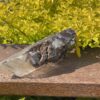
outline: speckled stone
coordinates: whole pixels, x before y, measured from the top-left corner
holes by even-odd
[[[87,97],[85,96],[92,97],[100,97],[100,48],[95,48],[97,49],[88,49],[82,53],[82,57],[80,58],[78,58],[75,54],[71,54],[67,56],[64,60],[54,64],[55,63],[51,63],[43,65],[44,68],[45,66],[45,69],[40,69],[43,71],[36,71],[32,73],[24,78],[19,79],[19,78],[12,77],[13,75],[14,74],[8,71],[10,70],[0,68],[0,95],[30,95],[49,96],[73,96],[73,97],[77,96]],[[13,49],[10,47],[8,47],[5,49],[1,47],[0,48],[0,60],[4,59],[10,55],[11,55],[17,52],[22,49]],[[53,70],[46,70],[50,68]]]

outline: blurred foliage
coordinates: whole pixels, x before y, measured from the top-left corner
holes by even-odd
[[[4,2],[0,2],[0,43],[4,43],[4,44],[8,43],[21,44],[30,44],[39,40],[55,32],[57,32],[67,28],[73,28],[77,33],[79,40],[79,45],[83,47],[84,48],[88,46],[93,47],[100,47],[100,4],[99,0],[0,0]]]
[[[75,98],[67,97],[44,97],[30,96],[23,97],[19,96],[2,96],[1,95],[0,100],[100,100],[100,98],[78,98],[80,97],[77,98],[73,97]]]

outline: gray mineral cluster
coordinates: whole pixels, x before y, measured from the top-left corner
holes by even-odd
[[[75,40],[76,34],[74,30],[70,29],[65,29],[67,30],[64,30],[52,36],[50,36],[42,41],[43,42],[40,42],[36,45],[31,48],[28,53],[28,57],[30,62],[31,62],[32,65],[37,67],[46,63],[51,62],[56,62],[61,59],[65,56],[67,51],[75,45]]]
[[[50,66],[40,67],[40,66],[50,62],[54,63],[58,62],[58,61],[66,56],[68,50],[69,51],[73,49],[75,45],[76,35],[75,31],[71,29],[67,29],[65,30],[64,30],[53,35],[51,35],[47,37],[42,40],[41,40],[34,44],[30,45],[26,47],[20,51],[16,53],[1,61],[0,62],[0,68],[6,69],[12,72],[13,72],[14,75],[18,77],[23,77],[29,75],[29,74],[34,72],[36,77],[36,75],[35,71],[40,71],[40,73],[48,73],[48,71],[52,70],[56,67],[48,67]],[[11,45],[13,46],[11,47],[18,48],[15,44],[15,46]],[[6,48],[6,45],[1,45],[5,48]],[[46,67],[47,69],[44,68]],[[43,68],[42,70],[40,69]]]

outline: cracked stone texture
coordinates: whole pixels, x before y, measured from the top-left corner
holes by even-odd
[[[19,79],[21,78],[12,77],[13,75],[14,74],[8,71],[10,70],[0,68],[0,95],[31,95],[50,96],[81,96],[85,97],[87,96],[96,97],[100,97],[100,48],[95,48],[97,49],[88,49],[83,52],[82,51],[82,56],[83,57],[79,58],[74,54],[67,55],[66,59],[64,59],[64,60],[54,64],[52,63],[50,63],[43,65],[42,69],[33,73],[32,73],[24,78]],[[5,49],[1,47],[0,48],[0,61],[22,49],[18,48],[20,49],[13,49],[13,48],[9,46]],[[53,69],[50,71],[48,71],[49,68]],[[46,68],[43,68],[44,67]]]
[[[44,40],[41,42],[40,42],[39,46],[36,42],[36,46],[33,46],[29,52],[29,56],[28,54],[29,59],[33,66],[38,66],[38,67],[46,63],[51,62],[56,62],[63,58],[66,54],[69,49],[73,49],[75,47],[76,35],[75,31],[73,29],[69,28],[69,29],[64,30],[55,34],[56,35],[52,35],[48,36],[46,40]]]

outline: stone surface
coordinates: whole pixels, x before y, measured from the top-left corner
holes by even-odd
[[[56,34],[48,36],[47,39],[44,40],[43,38],[42,42],[40,42],[39,46],[38,43],[35,43],[36,46],[33,46],[29,51],[29,59],[33,66],[37,66],[39,67],[44,64],[47,63],[53,62],[57,62],[65,56],[66,52],[70,51],[69,50],[70,48],[70,50],[74,49],[75,45],[76,38],[76,34],[74,30],[70,28],[65,30],[64,30],[60,32],[57,32]]]
[[[24,78],[18,78],[12,77],[13,75],[14,74],[5,69],[0,68],[0,95],[31,95],[50,96],[84,96],[99,97],[100,95],[100,48],[95,48],[97,49],[87,49],[86,51],[82,52],[82,56],[83,57],[79,58],[74,54],[71,54],[67,56],[64,60],[54,64],[51,63],[47,64],[44,65],[45,69],[40,69],[43,71],[37,71],[28,76],[27,76]],[[22,49],[18,48],[20,49],[14,49],[10,47],[8,47],[5,49],[2,47],[0,47],[0,61],[20,50]],[[46,70],[51,67],[52,70],[48,71]],[[46,75],[45,73],[46,71]]]

